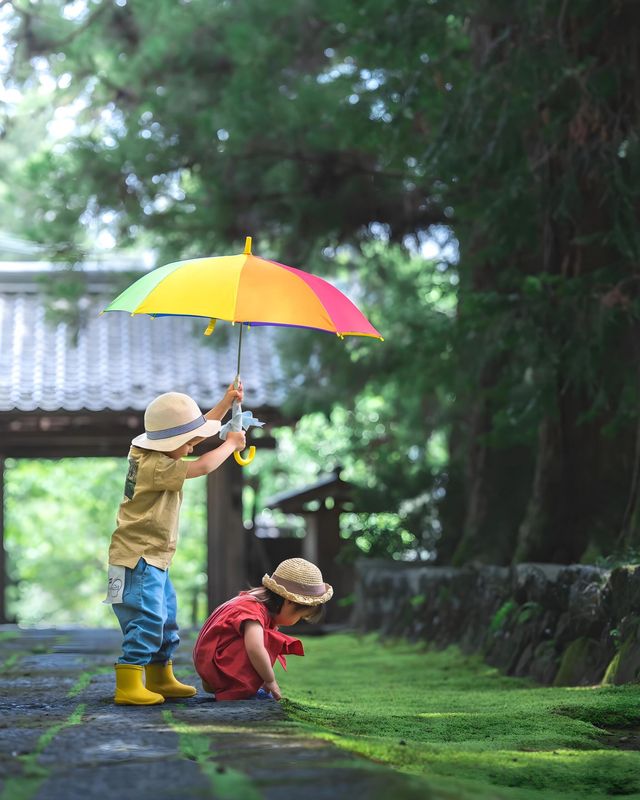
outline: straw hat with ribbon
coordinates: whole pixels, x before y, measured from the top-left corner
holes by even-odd
[[[324,604],[333,596],[333,588],[328,584],[324,582],[319,568],[307,560],[300,558],[292,558],[281,562],[271,576],[265,574],[262,580],[264,586],[280,596],[299,604],[312,606]]]
[[[175,392],[168,392],[157,397],[147,407],[144,417],[145,432],[132,440],[133,446],[164,452],[171,452],[196,437],[207,438],[219,432],[221,425],[220,420],[207,420],[194,400],[186,394]]]

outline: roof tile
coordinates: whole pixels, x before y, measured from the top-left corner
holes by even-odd
[[[237,355],[237,331],[229,327],[208,337],[202,335],[207,322],[201,318],[167,317],[156,319],[117,312],[98,315],[118,292],[109,293],[103,282],[93,288],[89,282],[85,299],[88,303],[87,320],[74,343],[70,324],[60,322],[53,324],[46,320],[46,303],[39,283],[31,276],[5,275],[0,275],[0,411],[113,410],[143,410],[154,397],[165,391],[180,391],[190,394],[203,407],[214,405],[235,375]],[[284,398],[282,367],[276,349],[277,330],[266,326],[244,331],[242,351],[242,374],[245,385],[245,404],[254,410],[262,406],[278,407]]]

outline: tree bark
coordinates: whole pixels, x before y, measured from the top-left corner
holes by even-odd
[[[457,567],[472,561],[485,563],[510,564],[517,542],[517,526],[526,505],[531,472],[531,456],[527,447],[519,446],[493,447],[484,441],[491,430],[491,417],[486,401],[480,400],[475,410],[470,440],[469,467],[467,478],[465,514],[461,537],[451,558],[451,563]]]

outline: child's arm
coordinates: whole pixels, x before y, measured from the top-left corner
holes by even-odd
[[[203,416],[207,419],[211,419],[222,420],[226,413],[231,409],[233,401],[237,398],[241,404],[243,401],[243,386],[241,380],[237,389],[235,389],[233,383],[229,385],[222,400]]]
[[[264,645],[264,632],[262,627],[257,621],[249,620],[244,623],[244,642],[248,657],[252,665],[256,671],[264,681],[264,688],[272,694],[275,700],[281,700],[281,693],[275,677],[268,653]]]
[[[245,434],[241,430],[240,432],[229,432],[225,441],[217,448],[204,454],[194,461],[187,462],[187,468],[186,479],[204,476],[217,469],[235,450],[242,451],[246,445]]]

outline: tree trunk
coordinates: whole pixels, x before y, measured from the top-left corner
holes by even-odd
[[[450,561],[457,567],[472,561],[499,564],[509,564],[517,542],[517,526],[526,505],[531,471],[531,456],[527,448],[521,446],[491,447],[485,440],[491,429],[491,415],[488,410],[486,401],[479,400],[474,413],[470,440],[469,467],[467,479],[466,510],[461,537]]]

